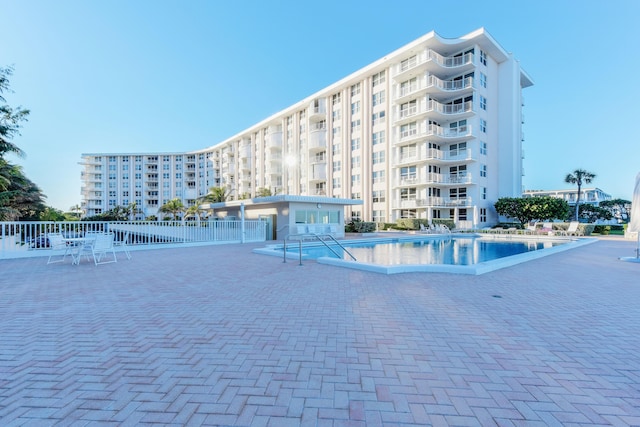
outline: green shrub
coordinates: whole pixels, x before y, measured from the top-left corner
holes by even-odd
[[[420,220],[413,218],[401,218],[397,220],[397,224],[396,228],[400,229],[401,230],[416,230],[420,228]]]

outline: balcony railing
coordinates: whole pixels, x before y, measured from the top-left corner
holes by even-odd
[[[445,57],[430,49],[428,52],[428,59],[433,61],[437,63],[441,66],[446,68],[450,68],[459,67],[468,64],[472,64],[474,56],[471,52],[460,56]]]

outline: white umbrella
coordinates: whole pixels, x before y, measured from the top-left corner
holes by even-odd
[[[627,229],[627,236],[630,237],[635,234],[638,241],[638,246],[636,249],[636,257],[625,257],[620,259],[628,261],[640,262],[640,173],[638,173],[636,177],[636,181],[633,195],[630,220]]]
[[[640,172],[636,177],[636,181],[633,196],[631,210],[630,221],[628,225],[627,232],[631,233],[635,232],[636,233],[640,232]]]

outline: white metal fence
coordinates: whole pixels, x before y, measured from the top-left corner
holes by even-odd
[[[0,222],[0,259],[49,255],[49,233],[61,233],[66,237],[82,237],[88,232],[114,232],[116,241],[125,241],[130,247],[175,244],[196,244],[220,242],[260,242],[266,240],[268,222],[256,220],[223,220],[219,221],[182,222],[178,221],[148,222],[149,221],[95,222],[72,221],[66,222]]]

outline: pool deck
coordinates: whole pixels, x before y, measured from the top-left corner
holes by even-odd
[[[635,242],[613,237],[595,243],[478,276],[437,273],[409,273],[390,276],[304,261],[304,265],[250,252],[263,244],[240,244],[138,251],[114,264],[46,264],[46,258],[0,260],[0,419],[3,426],[87,425],[396,426],[452,425],[459,426],[553,426],[640,425],[640,264],[617,259],[634,255]]]

